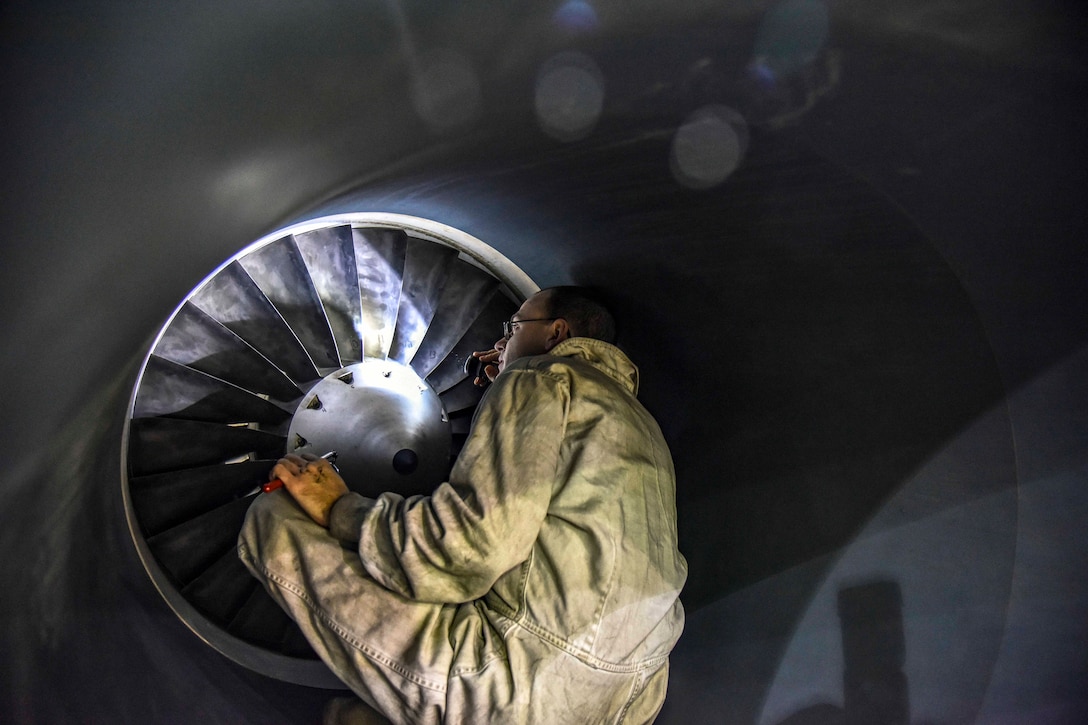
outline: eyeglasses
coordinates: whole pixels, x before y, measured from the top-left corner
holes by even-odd
[[[525,323],[543,321],[551,321],[561,318],[555,317],[549,318],[538,318],[526,320],[509,320],[503,322],[503,338],[508,339],[512,336],[515,329],[514,326]]]

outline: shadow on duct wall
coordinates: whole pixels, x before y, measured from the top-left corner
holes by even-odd
[[[643,397],[668,434],[677,459],[681,540],[693,573],[683,599],[694,610],[726,594],[841,547],[920,466],[971,421],[1002,399],[1004,391],[980,323],[957,278],[908,220],[876,194],[814,156],[766,144],[737,176],[744,194],[688,197],[682,207],[673,202],[683,226],[635,234],[638,217],[622,218],[608,230],[627,252],[618,262],[618,249],[602,251],[600,261],[579,263],[572,275],[581,282],[602,284],[615,291],[623,345],[632,350],[644,373]],[[791,192],[772,181],[790,174],[806,174],[812,183]],[[712,264],[705,258],[707,247],[715,249]]]

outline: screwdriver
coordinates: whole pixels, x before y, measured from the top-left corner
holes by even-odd
[[[282,480],[278,478],[276,478],[260,486],[260,490],[265,493],[269,493],[281,488],[284,484]],[[338,455],[336,451],[330,451],[321,455],[320,458],[329,461],[329,463],[333,465],[334,470],[338,470],[335,465],[335,461]]]

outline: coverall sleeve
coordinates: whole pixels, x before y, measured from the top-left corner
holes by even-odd
[[[482,400],[469,436],[448,480],[428,496],[405,498],[394,493],[383,493],[361,516],[358,551],[366,571],[384,586],[414,600],[450,603],[466,602],[483,596],[500,576],[528,558],[546,515],[554,488],[569,406],[569,384],[562,377],[535,369],[511,368],[498,378]]]

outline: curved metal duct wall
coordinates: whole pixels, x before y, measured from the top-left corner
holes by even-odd
[[[296,221],[360,211],[417,215],[464,230],[494,247],[542,286],[572,281],[606,286],[623,324],[621,343],[643,369],[644,400],[661,421],[677,461],[682,546],[691,564],[688,631],[678,647],[663,722],[1082,722],[1088,714],[1088,580],[1088,486],[1088,305],[1083,205],[1086,152],[1079,114],[1087,88],[1082,12],[1071,4],[1015,0],[993,3],[725,2],[633,3],[578,0],[552,3],[219,3],[202,8],[11,2],[3,9],[3,265],[4,494],[2,631],[6,673],[0,710],[15,722],[311,722],[329,692],[273,680],[236,665],[195,638],[158,597],[127,536],[121,493],[121,430],[140,361],[175,306],[211,271],[254,240]]]

